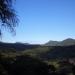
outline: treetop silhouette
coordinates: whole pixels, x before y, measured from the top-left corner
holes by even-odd
[[[0,35],[2,35],[2,31],[1,27],[5,28],[10,30],[10,32],[14,32],[15,28],[18,24],[18,20],[15,10],[13,8],[13,4],[12,6],[13,1],[11,0],[0,0]]]

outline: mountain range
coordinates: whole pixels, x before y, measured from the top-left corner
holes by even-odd
[[[22,43],[18,43],[20,42],[14,43],[6,43],[0,42],[0,52],[3,53],[1,52],[5,53],[18,52],[16,53],[20,52],[24,54],[25,54],[35,57],[40,58],[45,60],[50,59],[55,59],[59,58],[57,59],[68,58],[75,58],[75,40],[70,38],[66,39],[62,41],[50,41],[47,43],[43,45],[34,45],[36,44],[32,45],[34,44]]]
[[[43,45],[47,46],[68,46],[75,45],[75,39],[69,38],[66,39],[62,41],[49,41]]]

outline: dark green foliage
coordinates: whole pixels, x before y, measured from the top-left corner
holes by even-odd
[[[14,51],[23,51],[29,49],[31,49],[36,48],[41,46],[39,45],[35,45],[27,44],[27,45],[23,43],[6,43],[0,42],[0,51],[7,51],[5,52]]]
[[[43,75],[48,75],[48,65],[36,59],[31,58],[27,56],[19,56],[18,58],[17,56],[14,66],[16,67],[13,69],[13,73],[17,73],[15,75],[19,74],[20,75],[25,75],[23,74],[31,75],[29,74],[36,75],[40,75],[38,74],[42,75],[45,74]],[[18,69],[18,70],[17,71],[17,69]]]
[[[45,53],[41,55],[41,58],[49,60],[47,59],[51,60],[49,59],[66,59],[75,58],[75,45],[72,46],[64,46],[60,47],[62,46],[57,46],[53,47],[50,51],[48,51]]]
[[[53,66],[55,65],[49,65],[45,63],[38,59],[32,58],[29,56],[22,56],[24,55],[10,58],[9,57],[7,58],[0,58],[0,75],[70,75],[70,73],[74,75],[75,75],[75,65],[72,63],[71,63],[68,61],[67,60],[59,62],[59,66],[60,65],[58,69]]]
[[[13,44],[9,43],[0,43],[0,52],[5,52],[6,53],[13,52],[17,52],[21,51],[22,54],[30,55],[30,56],[38,58],[45,60],[56,59],[70,58],[75,58],[75,45],[71,46],[47,46],[33,45],[26,45],[22,44],[18,43],[20,44],[16,43]]]
[[[3,66],[4,70],[3,71],[5,71],[9,74],[7,75],[49,75],[49,66],[45,63],[40,61],[40,60],[32,58],[28,56],[18,56],[15,58],[4,58],[0,60],[0,64]],[[2,70],[2,68],[0,68],[1,70]],[[15,59],[15,60],[14,61],[14,59]],[[2,71],[1,71],[1,72],[2,72]]]
[[[75,75],[75,64],[72,68],[73,74]]]
[[[8,46],[8,44],[2,45],[1,43],[0,47],[1,51],[0,56],[0,75],[75,75],[75,59],[74,61],[75,55],[75,46],[62,46],[64,47],[56,46],[51,46],[53,47],[47,46],[37,46],[30,49],[24,51],[10,51],[13,46],[12,45]],[[26,55],[25,56],[25,52],[31,54],[31,52],[33,56],[32,57],[29,55],[30,56]],[[54,61],[54,59],[56,63],[57,61],[57,64],[53,64],[49,63],[51,60],[51,62]],[[4,48],[8,51],[6,52],[3,51]],[[15,47],[18,47],[18,44],[17,46]],[[20,55],[17,54],[19,53]],[[12,49],[14,50],[14,48]],[[34,55],[35,53],[35,57]],[[19,45],[20,46],[20,43]],[[22,47],[22,44],[21,45]],[[56,66],[57,65],[57,68]]]

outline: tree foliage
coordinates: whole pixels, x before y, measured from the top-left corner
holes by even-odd
[[[13,3],[12,0],[0,0],[0,35],[2,35],[2,29],[1,31],[2,28],[1,27],[8,29],[12,32],[13,32],[15,28],[18,23],[18,19],[14,9],[13,10],[12,3]]]

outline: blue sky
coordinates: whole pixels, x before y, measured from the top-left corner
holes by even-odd
[[[15,8],[17,12],[17,14],[19,18],[20,22],[19,21],[19,25],[20,26],[16,27],[16,36],[13,36],[9,33],[5,31],[3,31],[7,33],[4,33],[2,41],[9,42],[26,42],[35,44],[35,43],[39,44],[37,43],[44,43],[50,40],[62,40],[68,38],[75,38],[75,0],[16,0],[15,4],[14,5]]]

